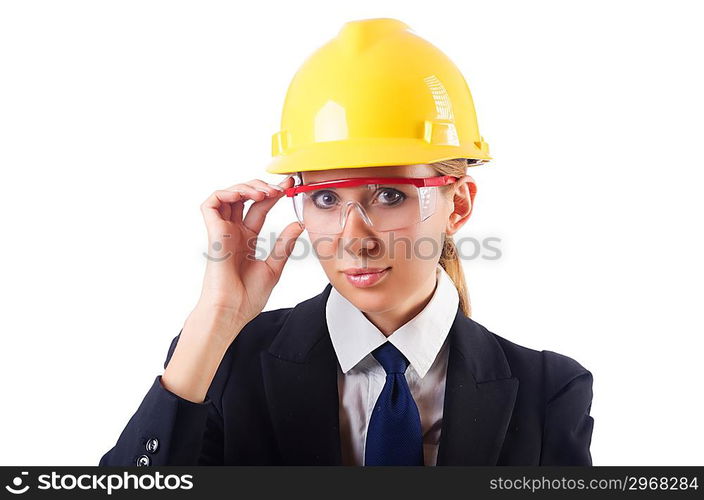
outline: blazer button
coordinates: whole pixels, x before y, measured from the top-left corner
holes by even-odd
[[[157,438],[152,438],[146,441],[145,447],[148,452],[153,454],[157,452],[159,447],[159,442]]]
[[[136,460],[136,466],[149,466],[151,463],[150,457],[144,454],[139,456]]]

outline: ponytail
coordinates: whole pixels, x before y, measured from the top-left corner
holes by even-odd
[[[458,293],[459,299],[459,306],[463,314],[468,317],[471,317],[471,304],[466,285],[463,269],[458,255],[458,251],[452,236],[446,236],[440,258],[439,263],[451,279]]]
[[[466,283],[462,265],[455,242],[451,235],[444,235],[444,241],[439,263],[451,279],[457,290],[459,297],[459,306],[463,314],[468,317],[471,317],[471,303]],[[442,161],[429,164],[442,175],[452,175],[459,178],[464,176],[469,165],[477,160],[469,160],[465,158],[456,158]]]

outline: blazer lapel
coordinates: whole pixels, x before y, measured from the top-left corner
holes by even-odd
[[[464,315],[459,308],[449,334],[450,344],[441,434],[438,451],[437,465],[496,465],[514,407],[519,381],[511,375],[509,366],[502,349],[494,337],[485,328]]]
[[[337,360],[327,327],[324,310],[332,285],[328,284],[322,293],[295,306],[267,351],[262,353],[261,358],[264,387],[274,429],[284,464],[297,465],[341,465],[341,453],[337,375]]]

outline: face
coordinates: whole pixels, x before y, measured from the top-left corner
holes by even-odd
[[[343,231],[337,235],[307,233],[327,277],[336,290],[363,312],[378,314],[395,310],[406,310],[432,293],[435,285],[435,270],[441,254],[444,234],[452,235],[466,222],[471,212],[473,197],[469,188],[474,182],[470,176],[466,176],[449,186],[438,188],[435,212],[424,221],[404,228],[384,232],[376,231],[366,223],[356,210],[350,210]],[[303,184],[345,178],[368,177],[433,177],[441,174],[429,165],[412,165],[337,169],[325,171],[302,172]],[[356,279],[346,273],[351,268],[383,268],[383,273],[370,273],[371,279]]]

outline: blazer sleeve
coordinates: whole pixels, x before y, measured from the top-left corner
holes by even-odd
[[[204,400],[200,403],[191,402],[167,390],[162,384],[160,375],[156,376],[140,405],[128,422],[113,448],[103,455],[98,466],[170,465],[222,465],[224,460],[224,433],[221,407],[222,383],[217,374]],[[181,332],[172,340],[164,365],[166,369],[180,337]],[[224,357],[219,370],[227,363]]]
[[[567,466],[593,466],[590,449],[594,420],[590,414],[593,394],[592,390],[593,374],[571,358],[558,354],[548,368],[551,379],[559,382],[548,383],[548,386],[557,386],[558,390],[547,393],[552,394],[547,401],[545,409],[540,465]]]

